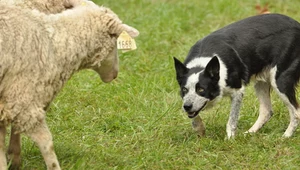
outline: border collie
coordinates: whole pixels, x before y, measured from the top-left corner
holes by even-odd
[[[265,14],[251,17],[238,21],[222,28],[214,32],[200,40],[192,47],[183,63],[174,57],[176,75],[180,88],[180,93],[183,100],[183,108],[189,118],[193,119],[193,127],[196,129],[203,125],[199,116],[199,112],[212,106],[223,96],[227,96],[231,97],[231,109],[228,122],[226,127],[227,137],[230,138],[235,136],[238,122],[240,108],[244,92],[244,88],[251,80],[255,81],[255,89],[260,105],[258,119],[254,124],[247,132],[251,133],[256,132],[269,120],[272,115],[272,109],[270,97],[270,89],[273,88],[277,93],[289,110],[290,120],[289,125],[282,137],[290,137],[296,129],[299,121],[300,115],[299,105],[295,96],[295,92],[296,86],[300,77],[300,24],[291,18],[280,14]]]

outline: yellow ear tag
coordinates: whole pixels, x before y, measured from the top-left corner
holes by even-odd
[[[82,2],[81,4],[82,6],[86,6],[86,2]]]
[[[120,35],[117,40],[117,48],[121,50],[122,50],[123,54],[125,52],[131,51],[137,49],[137,47],[134,39],[125,31],[123,31]]]

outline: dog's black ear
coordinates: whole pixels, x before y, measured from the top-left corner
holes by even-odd
[[[178,58],[173,57],[174,59],[174,63],[176,72],[177,80],[179,81],[184,75],[188,73],[188,68],[181,62],[177,59]]]
[[[209,62],[206,67],[204,71],[204,74],[213,79],[217,81],[218,81],[220,76],[219,77],[220,64],[218,59],[215,55]]]

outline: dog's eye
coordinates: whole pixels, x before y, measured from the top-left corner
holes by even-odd
[[[183,86],[182,91],[183,93],[187,93],[188,91],[188,89],[184,87]]]
[[[201,93],[205,91],[204,90],[203,88],[198,88],[197,91],[197,93]]]

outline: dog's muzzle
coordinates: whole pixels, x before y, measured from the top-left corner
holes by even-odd
[[[189,118],[193,118],[197,116],[202,109],[206,106],[207,102],[205,102],[201,108],[199,110],[195,111],[191,111],[193,107],[193,105],[191,104],[184,104],[183,109],[184,107],[184,109],[187,113]]]

